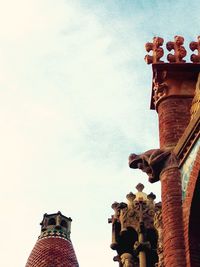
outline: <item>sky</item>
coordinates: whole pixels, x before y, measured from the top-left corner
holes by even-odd
[[[160,201],[160,183],[148,184],[146,175],[137,170],[128,169],[128,157],[130,153],[140,153],[146,150],[159,147],[158,124],[156,111],[150,110],[151,81],[151,66],[147,66],[144,61],[145,51],[143,45],[155,36],[160,36],[170,42],[176,34],[184,35],[186,46],[198,36],[200,26],[198,1],[116,0],[17,0],[0,1],[0,159],[1,163],[0,174],[1,185],[0,194],[1,220],[0,219],[1,237],[0,247],[1,255],[1,267],[20,267],[24,266],[40,232],[40,223],[44,213],[54,213],[60,210],[65,215],[73,218],[71,238],[81,267],[94,267],[94,259],[96,267],[105,267],[118,266],[111,259],[117,254],[109,248],[111,241],[111,227],[107,219],[114,213],[110,205],[115,201],[126,201],[125,197],[130,191],[136,192],[135,186],[140,182],[144,184],[146,193],[154,192]]]

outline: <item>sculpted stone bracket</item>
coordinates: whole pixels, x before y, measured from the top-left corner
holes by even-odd
[[[168,51],[174,50],[174,54],[170,53],[167,56],[167,60],[171,63],[183,63],[187,62],[183,59],[187,54],[187,52],[184,46],[184,38],[181,36],[176,35],[175,37],[174,35],[174,41],[170,41],[166,43],[166,47]],[[152,55],[146,55],[145,57],[145,61],[149,64],[159,63],[164,62],[160,60],[164,55],[164,49],[162,48],[163,42],[164,44],[164,39],[160,37],[155,37],[154,36],[152,44],[151,42],[146,43],[145,48],[147,52],[152,52]],[[190,43],[189,48],[193,51],[197,50],[197,56],[196,54],[192,54],[190,58],[192,63],[200,63],[200,36],[197,37],[197,42],[194,42],[194,41]]]
[[[149,150],[144,153],[139,155],[135,154],[131,154],[129,157],[129,167],[135,169],[140,169],[147,174],[149,178],[149,182],[153,183],[159,181],[161,173],[167,169],[171,168],[178,167],[178,162],[175,155],[170,151],[169,150],[154,149],[150,150]]]

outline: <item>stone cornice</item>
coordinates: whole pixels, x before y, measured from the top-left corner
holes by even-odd
[[[157,109],[158,104],[163,100],[168,97],[194,97],[195,86],[200,70],[200,64],[188,63],[153,63],[152,66],[153,75],[152,84],[152,90],[150,108],[153,109]]]
[[[198,110],[198,111],[193,119],[194,120],[191,120],[188,126],[185,130],[183,136],[182,136],[174,149],[174,152],[179,160],[179,167],[181,167],[184,161],[185,160],[192,149],[194,145],[200,136],[200,110]]]

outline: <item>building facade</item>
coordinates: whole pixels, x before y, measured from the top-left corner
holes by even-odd
[[[132,153],[129,158],[129,166],[134,169],[139,168],[148,175],[149,182],[153,183],[159,181],[161,182],[161,189],[162,209],[158,212],[154,210],[154,225],[157,235],[157,263],[151,263],[147,254],[147,248],[143,245],[140,250],[145,253],[146,261],[141,261],[139,255],[133,245],[131,249],[132,256],[136,254],[135,264],[132,258],[124,263],[122,255],[118,252],[119,266],[137,266],[144,267],[148,266],[181,267],[196,267],[200,266],[200,230],[199,232],[200,218],[198,212],[200,208],[200,108],[200,35],[196,41],[191,42],[187,51],[184,46],[184,38],[180,36],[175,36],[173,41],[166,42],[166,49],[173,52],[167,55],[167,64],[161,60],[164,54],[163,44],[164,40],[159,37],[153,37],[153,43],[146,43],[146,51],[152,53],[145,56],[145,60],[148,64],[152,64],[152,86],[151,109],[155,109],[158,114],[160,147],[157,149],[151,149],[139,155]],[[133,225],[131,227],[136,230],[135,240],[136,244],[139,240],[140,230]],[[185,57],[189,51],[190,55],[190,62],[186,62]],[[119,229],[121,233],[122,224],[118,217]],[[142,243],[149,242],[147,234]],[[112,220],[113,227],[114,229],[114,220]],[[121,215],[121,210],[117,210]]]

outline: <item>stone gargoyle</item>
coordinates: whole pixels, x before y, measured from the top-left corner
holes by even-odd
[[[140,169],[147,174],[149,178],[149,182],[153,183],[159,180],[160,178],[160,174],[162,171],[165,166],[166,168],[166,160],[168,160],[171,155],[171,151],[166,151],[159,149],[151,149],[153,150],[149,150],[144,153],[139,155],[133,154],[132,153],[129,157],[129,167],[135,169]]]

